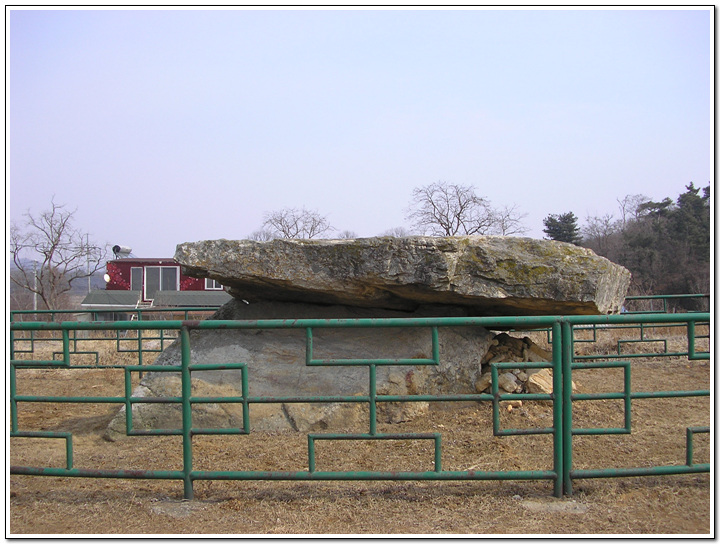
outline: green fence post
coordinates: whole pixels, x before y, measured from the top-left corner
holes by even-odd
[[[563,496],[565,478],[563,458],[564,438],[563,407],[564,399],[563,395],[562,348],[561,340],[562,336],[561,327],[559,321],[552,324],[552,348],[553,370],[553,419],[554,435],[553,439],[554,469],[556,473],[556,479],[554,483],[554,495],[559,498]]]
[[[562,434],[563,446],[562,459],[564,467],[562,472],[563,474],[563,493],[566,495],[572,495],[572,484],[570,473],[572,466],[572,385],[571,366],[573,353],[572,334],[572,324],[564,320],[561,325],[562,330],[560,340],[562,353],[561,357],[562,361],[562,411],[563,427]],[[555,338],[553,338],[553,346],[555,346]]]
[[[692,360],[696,358],[695,349],[695,321],[687,321],[687,331],[688,353],[688,359]]]
[[[132,430],[132,405],[131,401],[132,393],[132,375],[130,371],[126,368],[124,369],[125,383],[124,397],[126,410],[125,414],[126,426],[126,432],[129,436]]]
[[[10,362],[10,399],[11,421],[11,432],[18,432],[17,403],[15,399],[16,395],[16,368],[14,363]]]
[[[311,326],[306,329],[306,360],[305,362],[306,366],[310,366],[313,358],[313,332]]]
[[[70,365],[70,355],[69,336],[69,332],[66,328],[62,330],[63,354],[64,363],[68,366]]]
[[[376,379],[376,364],[369,364],[369,412],[370,434],[375,435],[377,431],[376,396],[377,398]]]
[[[183,449],[184,499],[194,499],[193,482],[191,478],[192,466],[192,414],[191,410],[192,406],[190,401],[191,393],[191,374],[189,369],[190,363],[190,342],[189,331],[186,326],[182,326],[181,331],[181,362],[182,368],[181,372],[182,382],[182,425]]]
[[[143,354],[142,327],[137,329],[138,353],[138,364],[141,365],[143,364]],[[142,311],[137,309],[138,315],[138,322],[142,321]],[[144,376],[141,370],[138,377],[142,378]]]

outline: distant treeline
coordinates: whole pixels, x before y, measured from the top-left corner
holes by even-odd
[[[710,293],[710,186],[699,189],[691,182],[675,201],[668,197],[658,203],[640,195],[631,195],[620,201],[621,216],[618,220],[610,215],[588,218],[586,227],[582,229],[580,244],[613,261],[624,266],[631,271],[633,278],[629,295],[640,295],[695,293]]]

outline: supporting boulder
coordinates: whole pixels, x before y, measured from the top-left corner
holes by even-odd
[[[291,430],[353,429],[366,432],[368,427],[368,402],[303,403],[282,401],[281,397],[369,396],[369,366],[306,366],[306,329],[221,329],[190,331],[191,364],[247,363],[250,397],[279,398],[277,402],[252,403],[250,407],[250,427],[255,430]],[[480,372],[480,364],[493,335],[483,327],[447,327],[439,329],[438,342],[440,356],[439,365],[376,365],[377,395],[404,395],[446,393],[474,393],[474,384]],[[320,360],[339,359],[432,359],[432,333],[430,327],[392,327],[388,328],[316,328],[313,333],[313,357]],[[433,317],[438,309],[421,309],[411,313],[383,310],[277,302],[250,304],[235,300],[223,306],[211,319],[231,320],[299,319]],[[192,396],[227,397],[241,396],[241,374],[239,370],[192,371]],[[158,428],[181,429],[181,408],[179,404],[133,403],[133,428],[138,429]],[[193,420],[202,421],[205,427],[241,427],[242,419],[241,405],[226,403],[197,404],[193,405]],[[146,375],[133,396],[180,396],[180,373],[152,372]],[[429,407],[427,402],[378,403],[378,421],[398,422],[407,420],[427,411]],[[162,353],[154,364],[181,366],[180,342],[175,342]],[[125,411],[124,407],[110,424],[106,437],[113,440],[125,435]],[[461,317],[464,312],[446,307],[441,315]]]

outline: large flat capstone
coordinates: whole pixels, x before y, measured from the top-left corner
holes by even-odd
[[[187,275],[216,280],[228,288],[233,297],[251,302],[270,301],[303,302],[410,311],[433,304],[465,307],[469,315],[513,315],[606,314],[620,311],[631,277],[628,270],[584,248],[561,242],[501,236],[466,236],[462,237],[388,237],[330,240],[279,239],[262,242],[246,240],[217,240],[183,243],[177,246],[175,257]]]

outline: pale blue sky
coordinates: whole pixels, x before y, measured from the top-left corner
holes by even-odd
[[[48,207],[51,196],[77,210],[77,226],[92,233],[97,241],[130,246],[136,256],[172,256],[178,242],[243,237],[260,228],[264,211],[305,206],[327,216],[334,227],[368,237],[407,223],[404,216],[414,188],[441,180],[473,186],[496,206],[517,205],[531,236],[541,238],[543,217],[572,210],[583,222],[586,216],[617,212],[617,199],[630,194],[676,198],[688,182],[705,187],[712,175],[712,10],[696,10],[219,10],[9,10],[8,186],[10,219]]]

